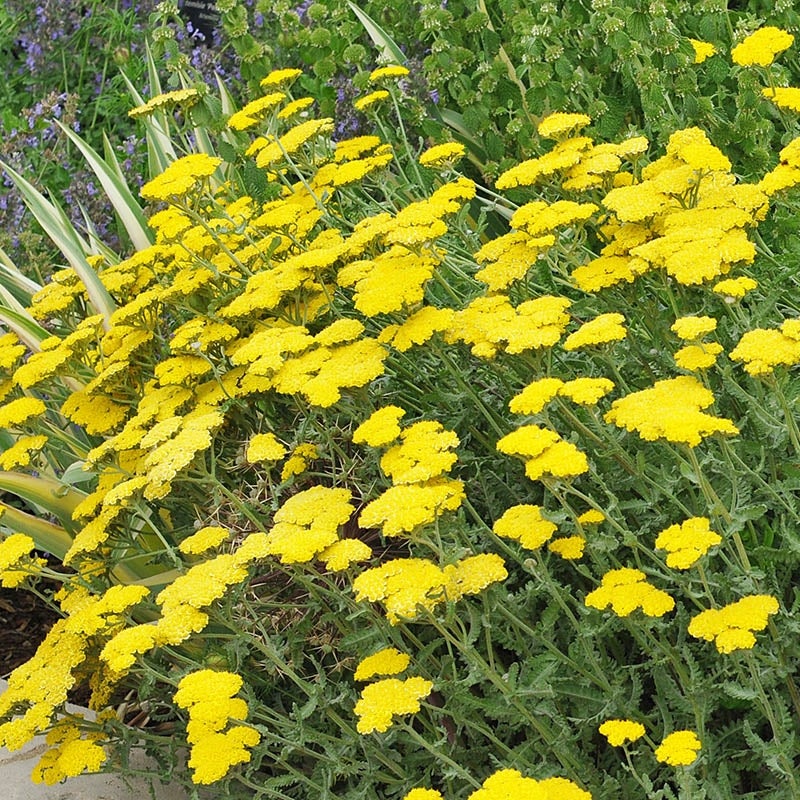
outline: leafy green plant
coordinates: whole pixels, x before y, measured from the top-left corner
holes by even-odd
[[[334,141],[335,120],[316,114],[299,70],[286,68],[264,77],[261,95],[236,111],[220,96],[214,130],[196,135],[215,102],[192,86],[137,100],[154,170],[142,190],[153,240],[126,258],[91,252],[52,206],[28,189],[29,200],[71,262],[24,304],[6,299],[5,318],[18,326],[0,341],[0,362],[6,374],[0,423],[12,444],[0,456],[6,488],[31,501],[68,546],[59,569],[42,563],[34,549],[52,547],[45,534],[8,510],[1,516],[0,581],[21,587],[43,575],[62,584],[55,598],[64,615],[30,663],[15,671],[0,702],[0,741],[13,749],[46,730],[51,745],[33,775],[48,784],[87,770],[125,770],[130,749],[140,746],[158,758],[158,776],[229,797],[490,799],[508,796],[701,798],[796,797],[799,705],[796,630],[798,391],[800,316],[791,270],[778,251],[800,179],[800,138],[786,144],[758,180],[737,178],[731,161],[699,127],[674,129],[663,147],[639,135],[607,140],[585,134],[592,120],[580,113],[551,113],[535,124],[547,152],[504,169],[491,188],[460,174],[466,146],[449,140],[425,149],[409,134],[405,67],[388,65],[371,73],[356,106],[380,134]],[[107,161],[81,147],[136,230],[138,213]],[[88,683],[96,722],[61,715],[70,688]],[[60,527],[46,487],[63,492]],[[8,297],[26,288],[7,266]]]

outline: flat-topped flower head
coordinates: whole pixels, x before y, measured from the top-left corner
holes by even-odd
[[[715,433],[735,435],[740,432],[731,420],[702,412],[714,402],[714,395],[693,376],[681,376],[676,378],[657,381],[653,387],[630,394],[613,402],[611,409],[605,416],[605,420],[630,431],[636,431],[644,440],[653,441],[660,439],[695,447],[706,437]]]
[[[677,319],[671,327],[671,330],[676,333],[678,337],[684,340],[693,341],[699,339],[705,334],[714,331],[717,326],[717,321],[715,318],[706,316],[685,316]]]
[[[711,43],[691,38],[689,40],[694,50],[695,53],[694,64],[700,64],[717,52],[716,47]]]
[[[679,524],[672,525],[660,532],[655,543],[655,547],[668,551],[667,562],[668,566],[679,569],[687,569],[697,562],[712,547],[721,543],[722,539],[720,535],[710,530],[710,522],[708,518],[702,517],[693,517]]]
[[[713,292],[723,297],[726,302],[732,303],[742,298],[749,292],[758,287],[757,281],[747,276],[741,276],[737,278],[728,278],[717,282],[712,288]]]
[[[702,612],[692,618],[688,628],[690,635],[710,641],[714,641],[718,651],[725,654],[742,649],[751,649],[757,641],[752,632],[764,630],[767,626],[769,616],[777,612],[779,608],[778,599],[770,595],[750,595],[719,609],[710,609]]]
[[[378,82],[385,79],[397,79],[405,77],[410,74],[409,70],[405,67],[400,65],[388,65],[386,66],[377,68],[371,72],[369,78],[370,82]]]
[[[628,332],[623,324],[625,320],[622,314],[612,312],[600,315],[582,325],[579,329],[568,336],[563,345],[565,350],[575,350],[583,347],[600,345],[624,339]]]
[[[356,110],[363,112],[371,108],[375,105],[389,98],[389,92],[385,90],[376,90],[354,101],[353,105]]]
[[[538,125],[537,130],[540,136],[550,139],[556,139],[561,137],[565,134],[570,133],[583,128],[591,123],[591,118],[585,114],[573,113],[555,112],[544,118]]]
[[[646,616],[659,617],[674,609],[675,600],[664,591],[658,589],[647,582],[645,574],[637,569],[621,568],[608,571],[603,577],[600,587],[586,595],[585,604],[590,607],[602,610],[609,606],[618,616],[627,617],[636,609],[641,609]]]
[[[518,770],[505,768],[496,772],[485,780],[481,787],[468,796],[467,800],[537,800],[584,800],[592,800],[592,795],[570,780],[559,777],[551,777],[540,780],[523,776]]]
[[[354,676],[355,680],[366,680],[376,676],[390,676],[399,674],[407,668],[410,662],[410,656],[392,647],[381,650],[361,660],[358,665]]]
[[[749,35],[731,51],[731,57],[734,63],[740,66],[759,66],[766,67],[773,63],[775,57],[793,44],[794,36],[786,31],[773,26],[766,26]]]
[[[730,358],[735,361],[744,362],[744,368],[750,375],[757,376],[769,375],[779,366],[794,366],[800,364],[800,341],[785,334],[783,330],[755,328],[744,333],[736,346],[730,353]]]
[[[495,522],[492,529],[496,535],[518,541],[523,548],[530,550],[536,550],[548,541],[558,528],[554,523],[542,516],[541,509],[538,505],[523,504],[510,507]]]
[[[722,352],[723,348],[721,344],[714,342],[689,344],[681,348],[675,352],[674,357],[676,364],[683,369],[690,371],[696,371],[709,368],[715,364],[718,355]]]
[[[421,707],[419,702],[429,695],[433,688],[433,682],[419,677],[412,677],[407,679],[387,678],[368,685],[361,691],[361,696],[354,709],[356,715],[359,719],[356,727],[358,732],[365,735],[375,731],[384,732],[390,727],[395,716],[418,713]]]
[[[464,156],[466,149],[461,143],[443,143],[429,148],[420,155],[419,159],[419,163],[424,166],[431,168],[437,168],[454,165],[458,161]]]
[[[148,201],[167,201],[179,199],[192,191],[205,179],[211,176],[222,162],[221,158],[202,153],[188,155],[178,159],[168,166],[160,175],[146,183],[140,191],[142,198]]]
[[[302,74],[302,70],[295,68],[275,69],[260,81],[261,88],[267,88],[286,87],[296,80]]]
[[[405,414],[405,410],[397,406],[389,405],[375,411],[353,431],[352,441],[357,444],[365,444],[375,447],[380,447],[392,443],[401,436],[399,421]]]
[[[688,766],[694,762],[701,747],[701,742],[695,732],[687,730],[680,730],[669,734],[662,742],[655,752],[656,759],[671,766]]]
[[[796,113],[800,113],[800,88],[794,87],[766,87],[762,89],[762,94],[781,108],[787,109]]]
[[[581,536],[577,535],[563,537],[551,540],[548,544],[548,550],[568,561],[582,559],[586,544],[586,540]]]
[[[640,723],[626,719],[609,719],[600,725],[598,730],[608,741],[613,746],[620,746],[628,742],[634,742],[641,738],[645,733],[645,727]]]

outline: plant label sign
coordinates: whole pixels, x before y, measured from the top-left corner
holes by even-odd
[[[204,36],[206,44],[211,44],[214,33],[219,28],[220,18],[219,12],[216,7],[216,0],[183,0],[180,6],[180,13],[186,22],[191,24],[193,30],[198,31]]]

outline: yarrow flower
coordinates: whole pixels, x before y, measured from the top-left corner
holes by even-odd
[[[353,441],[357,444],[367,444],[373,447],[379,447],[390,444],[400,437],[400,427],[398,423],[405,415],[405,410],[396,406],[384,406],[373,413],[353,431]]]
[[[360,698],[353,709],[358,718],[357,731],[362,734],[368,734],[375,731],[384,732],[390,727],[395,716],[418,713],[421,707],[420,701],[429,695],[433,688],[433,682],[419,677],[413,677],[403,680],[392,678],[384,679],[368,685],[362,690]]]
[[[665,550],[669,553],[666,562],[669,567],[680,569],[688,569],[707,553],[710,548],[721,543],[722,539],[720,535],[710,530],[710,521],[704,517],[693,517],[681,523],[670,526],[659,533],[655,543],[656,548]]]
[[[587,456],[570,442],[563,439],[555,432],[536,425],[523,426],[501,438],[496,445],[499,452],[524,458],[526,475],[532,480],[537,480],[545,476],[572,478],[587,472],[589,468]]]
[[[230,537],[230,531],[224,527],[218,526],[205,526],[196,531],[194,534],[181,541],[178,548],[184,554],[196,555],[204,553],[217,547],[224,542]]]
[[[768,623],[768,617],[779,610],[778,599],[770,595],[750,595],[721,608],[704,611],[693,617],[687,630],[692,636],[715,642],[718,651],[725,654],[741,649],[752,649],[756,642],[753,632],[765,629]]]
[[[717,326],[717,321],[715,318],[706,316],[685,316],[676,320],[671,326],[671,330],[677,334],[680,339],[692,341],[699,339],[705,334],[714,331]]]
[[[676,364],[683,369],[690,371],[695,371],[712,367],[716,362],[717,357],[723,350],[722,344],[714,342],[686,345],[675,352],[674,357]]]
[[[501,769],[486,779],[480,788],[469,795],[467,800],[507,800],[519,798],[530,798],[530,800],[556,800],[592,800],[591,794],[567,779],[559,777],[552,777],[540,780],[523,776],[517,769]]]
[[[540,136],[550,139],[558,138],[564,134],[585,127],[591,122],[591,118],[584,114],[574,113],[555,112],[549,115],[542,120],[536,128]]]
[[[244,700],[234,697],[243,685],[242,677],[233,673],[202,669],[189,674],[182,678],[173,699],[178,706],[188,710],[187,739],[191,746],[191,750],[188,766],[193,770],[192,779],[195,784],[208,784],[216,782],[226,775],[232,766],[250,761],[251,755],[249,749],[257,745],[262,737],[255,729],[229,723],[246,719],[248,707]]]
[[[275,69],[260,81],[260,87],[265,88],[283,87],[287,86],[302,74],[302,70],[294,68]]]
[[[620,746],[627,742],[634,742],[641,738],[645,733],[645,727],[640,723],[625,719],[611,719],[606,721],[599,726],[599,732],[606,737],[610,745],[615,746]]]
[[[672,732],[666,737],[655,751],[656,760],[671,766],[688,766],[694,762],[701,747],[701,743],[695,732],[686,730]]]
[[[506,510],[501,517],[496,520],[492,528],[496,535],[518,541],[522,547],[528,550],[536,550],[546,543],[557,530],[557,525],[542,516],[540,507],[535,505],[516,505]]]
[[[777,87],[775,88],[767,87],[762,89],[762,94],[773,102],[778,106],[800,114],[800,88],[794,87]]]
[[[717,282],[713,287],[713,291],[717,294],[721,295],[727,300],[732,301],[740,299],[748,292],[756,288],[758,285],[757,281],[747,276],[740,276],[742,277],[725,279]]]
[[[750,375],[759,376],[771,374],[777,366],[794,366],[800,364],[800,336],[787,335],[784,322],[780,330],[755,328],[743,334],[739,342],[729,355],[732,360],[744,362],[744,368]]]
[[[621,617],[628,616],[639,607],[647,616],[659,617],[672,610],[675,605],[674,599],[664,591],[658,589],[647,582],[645,574],[637,569],[621,568],[606,572],[599,587],[586,595],[585,604],[590,607],[602,610],[610,605],[613,611]]]
[[[717,51],[714,45],[708,42],[703,41],[690,38],[689,40],[694,50],[695,54],[694,63],[699,64],[703,63],[708,58],[714,55]]]
[[[188,155],[178,159],[170,164],[160,175],[146,183],[140,191],[142,198],[149,201],[169,201],[183,197],[196,188],[202,180],[211,176],[222,162],[221,158],[202,153]]]
[[[466,149],[461,143],[444,143],[430,147],[419,156],[419,163],[423,166],[434,168],[434,167],[452,166],[465,155]]]
[[[766,67],[773,63],[776,56],[791,46],[794,40],[794,36],[786,31],[773,26],[766,26],[749,35],[731,51],[731,57],[734,63],[740,66],[759,66]]]
[[[367,680],[377,675],[386,676],[395,675],[404,671],[410,663],[410,656],[390,647],[381,650],[361,660],[358,665],[354,676],[355,680]]]
[[[442,794],[437,790],[422,788],[415,788],[405,795],[402,800],[444,800]]]
[[[407,67],[399,65],[389,65],[377,68],[370,73],[369,78],[370,82],[377,82],[383,79],[400,78],[408,76],[410,73]]]
[[[596,509],[589,509],[578,516],[577,521],[582,525],[597,525],[605,521],[606,517],[604,513]]]
[[[586,540],[582,536],[576,535],[549,540],[548,550],[556,554],[565,560],[579,560],[583,555],[586,544]]]
[[[385,90],[376,90],[354,101],[353,105],[356,110],[363,112],[369,109],[373,106],[389,98],[389,92]]]
[[[276,461],[282,458],[286,454],[287,450],[285,446],[279,442],[276,436],[272,433],[266,433],[262,434],[257,434],[251,438],[247,448],[246,454],[247,462],[254,463],[265,461]]]
[[[611,409],[605,416],[605,420],[630,431],[636,431],[644,440],[651,441],[661,438],[671,442],[682,443],[695,448],[705,437],[715,433],[735,435],[740,432],[731,420],[713,416],[702,411],[714,402],[714,395],[693,376],[682,376],[657,382],[651,388],[630,394],[613,402]]]
[[[603,344],[624,339],[627,335],[627,331],[623,324],[625,320],[623,315],[618,313],[605,313],[585,323],[576,331],[568,336],[563,345],[564,349],[570,351],[583,347]]]

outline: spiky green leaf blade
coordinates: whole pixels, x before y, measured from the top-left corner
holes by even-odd
[[[177,158],[172,142],[167,132],[165,119],[163,114],[144,117],[140,120],[144,126],[148,150],[148,169],[150,179],[162,173],[169,164]],[[125,74],[121,73],[135,104],[142,106],[145,102],[132,83]]]
[[[22,533],[28,535],[34,540],[37,550],[50,553],[61,560],[72,545],[72,537],[64,528],[10,506],[0,504],[0,526],[5,527],[17,533]]]
[[[401,65],[405,63],[406,58],[402,51],[387,32],[365,12],[353,3],[348,0],[348,4],[359,20],[376,46],[380,48],[386,58],[396,64]]]
[[[85,493],[64,484],[54,478],[24,474],[13,472],[0,472],[0,490],[8,492],[19,497],[57,517],[65,529],[70,532],[74,531],[78,525],[72,518],[73,511],[86,496]]]
[[[142,250],[152,244],[153,238],[147,224],[146,218],[139,204],[128,186],[97,152],[72,130],[56,119],[59,126],[79,150],[96,175],[136,249]]]
[[[34,352],[40,352],[40,342],[50,337],[51,333],[44,328],[25,311],[21,311],[5,306],[0,305],[0,321],[5,327],[14,332],[25,345]]]
[[[60,206],[44,197],[31,183],[1,160],[0,165],[12,179],[22,195],[28,207],[47,234],[62,253],[83,282],[93,309],[104,316],[107,322],[116,307],[114,302],[94,270],[87,262],[86,255],[89,251],[89,246],[79,235]]]

